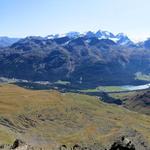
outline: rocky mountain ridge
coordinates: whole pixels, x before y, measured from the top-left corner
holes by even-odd
[[[135,79],[136,72],[140,72],[143,74],[149,74],[150,68],[150,53],[149,49],[143,47],[139,47],[126,45],[120,45],[109,39],[100,39],[96,37],[89,37],[86,35],[82,37],[72,38],[66,36],[52,39],[39,37],[28,37],[20,40],[9,47],[5,48],[0,48],[0,76],[3,77],[21,79],[35,81],[49,81],[54,82],[59,80],[70,81],[74,87],[78,87],[85,88],[92,87],[100,85],[134,84],[141,83],[145,83],[145,81],[139,81]],[[106,33],[110,36],[114,36],[113,35]]]

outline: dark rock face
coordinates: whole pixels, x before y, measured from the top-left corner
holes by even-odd
[[[11,149],[15,149],[22,145],[23,143],[24,142],[18,139],[16,139],[13,144],[11,148]]]
[[[136,150],[134,144],[128,139],[124,137],[122,137],[121,140],[119,140],[115,142],[114,143],[111,147],[110,150]]]

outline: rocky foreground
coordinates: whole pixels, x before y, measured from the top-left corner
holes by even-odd
[[[89,146],[82,146],[78,144],[76,144],[71,147],[65,146],[67,145],[62,145],[55,149],[56,150],[149,150],[149,147],[145,144],[147,143],[143,142],[136,144],[127,137],[123,136],[115,140],[116,141],[109,146],[106,147],[108,148],[101,148],[99,144],[95,143],[93,145]],[[16,139],[12,145],[0,145],[0,149],[5,150],[45,150],[45,148],[42,148],[38,147],[38,148],[31,145],[29,145],[22,141],[23,140]],[[48,147],[47,149],[49,149]]]

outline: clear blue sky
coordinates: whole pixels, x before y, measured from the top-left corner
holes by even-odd
[[[101,29],[110,31],[114,33],[123,32],[130,36],[132,38],[138,39],[147,37],[148,35],[150,38],[150,0],[0,0],[0,36],[9,36],[22,37],[32,35],[39,35],[43,36],[55,33],[64,33],[70,31],[77,31],[84,32],[90,30],[95,31]]]

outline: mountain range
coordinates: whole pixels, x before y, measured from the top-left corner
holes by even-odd
[[[28,37],[21,39],[14,43],[6,47],[0,48],[0,76],[2,77],[22,79],[33,81],[44,81],[55,82],[59,80],[66,81],[70,82],[74,88],[88,88],[95,87],[99,85],[112,85],[133,84],[146,83],[146,81],[134,79],[138,71],[144,74],[150,74],[150,38],[146,41],[136,44],[131,41],[126,35],[122,34],[115,35],[109,32],[105,31],[99,31],[95,33],[89,32],[82,34],[76,32],[72,32],[62,35],[58,35],[43,37],[34,36]]]
[[[123,33],[120,33],[116,34],[116,35],[108,31],[97,30],[99,31],[95,32],[89,31],[84,33],[76,32],[69,32],[65,34],[61,34],[49,35],[45,37],[42,37],[48,39],[53,39],[65,37],[74,38],[83,37],[85,36],[89,38],[96,37],[94,38],[105,39],[109,39],[117,43],[117,44],[124,45],[128,45],[137,44],[135,43],[128,37],[128,36]],[[24,39],[22,38],[16,38],[12,37],[2,36],[0,38],[0,47],[5,47],[10,46],[15,43],[21,39]],[[143,42],[139,42],[138,44],[141,43]]]
[[[132,45],[133,43],[128,37],[128,36],[122,33],[120,33],[116,35],[113,34],[113,33],[106,31],[102,31],[100,30],[96,32],[89,31],[82,34],[78,32],[70,32],[65,34],[59,35],[60,34],[54,35],[50,35],[45,38],[52,39],[64,37],[75,38],[83,37],[92,38],[105,39],[109,39],[117,43],[117,44],[124,45]]]
[[[4,36],[1,36],[0,39],[0,47],[6,47],[11,45],[18,41],[20,38],[12,38]]]
[[[132,45],[149,47],[150,46],[149,42],[150,44],[150,38],[147,38],[147,40],[143,41],[136,42],[136,43],[131,40],[126,34],[122,33],[120,33],[116,34],[116,35],[108,31],[97,30],[99,31],[95,32],[90,31],[82,33],[78,32],[69,32],[65,34],[52,34],[45,37],[41,37],[41,38],[50,39],[55,39],[64,37],[68,37],[72,39],[73,39],[81,37],[85,37],[85,36],[89,38],[95,38],[93,37],[100,39],[109,39],[120,45]],[[6,47],[10,46],[15,43],[19,41],[20,39],[24,39],[22,38],[17,38],[4,36],[0,36],[0,47]]]

